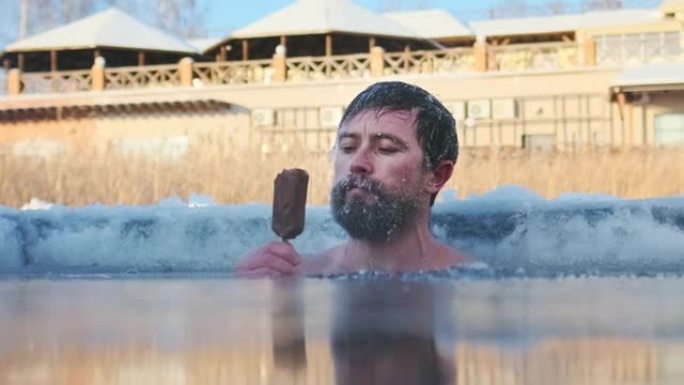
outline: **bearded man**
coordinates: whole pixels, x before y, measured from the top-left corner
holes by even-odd
[[[331,207],[334,218],[351,238],[347,242],[312,257],[302,258],[289,243],[274,241],[250,253],[236,265],[235,272],[242,277],[275,277],[299,274],[333,274],[363,271],[382,271],[392,273],[446,269],[470,261],[466,255],[439,242],[429,230],[430,211],[438,192],[452,176],[458,153],[458,142],[454,119],[449,111],[432,95],[417,86],[395,81],[375,83],[354,98],[342,117],[334,150],[334,186],[331,193]]]

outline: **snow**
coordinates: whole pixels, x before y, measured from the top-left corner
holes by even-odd
[[[473,32],[465,25],[447,11],[439,9],[424,10],[400,11],[382,13],[383,15],[406,27],[408,29],[414,31],[416,35],[424,38],[431,39],[458,37],[469,37],[473,36]]]
[[[115,7],[112,7],[104,11],[51,30],[19,40],[10,44],[5,47],[5,52],[39,51],[55,49],[90,49],[100,47],[173,52],[192,54],[197,53],[196,48],[162,31],[147,25],[127,14]]]
[[[298,0],[248,25],[232,32],[229,37],[235,39],[273,36],[318,34],[332,32],[382,36],[417,37],[414,32],[393,20],[363,7],[349,0]]]
[[[436,236],[448,244],[461,248],[489,266],[502,271],[524,271],[532,275],[583,274],[589,273],[652,274],[684,273],[684,196],[643,200],[626,200],[604,195],[568,194],[556,200],[547,200],[519,186],[503,186],[489,193],[460,200],[453,191],[445,191],[433,209],[432,226]],[[173,197],[151,206],[93,206],[72,208],[32,199],[22,210],[0,206],[0,274],[81,274],[229,272],[232,265],[249,250],[277,238],[270,229],[271,206],[262,204],[218,205],[209,196],[193,195],[187,202]],[[307,221],[304,233],[292,242],[301,254],[308,255],[343,242],[347,236],[332,219],[328,207],[310,206],[307,210]]]
[[[580,29],[604,28],[656,22],[662,19],[662,15],[658,9],[619,9],[615,10],[607,10],[595,11],[579,14],[557,15],[474,21],[470,23],[470,27],[477,36],[497,36],[551,33],[575,31]]]
[[[655,85],[679,85],[684,84],[684,64],[678,63],[668,63],[666,64],[654,64],[626,69],[613,80],[613,85],[621,87]]]

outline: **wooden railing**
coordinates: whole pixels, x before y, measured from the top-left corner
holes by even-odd
[[[91,70],[78,70],[76,71],[42,72],[40,73],[27,73],[22,75],[23,88],[23,92],[28,93],[61,93],[83,91],[87,91],[91,89]]]
[[[595,40],[596,44],[596,63],[600,65],[633,65],[669,62],[684,62],[684,33],[677,31],[667,32],[639,33],[628,34],[596,36]]]
[[[395,53],[388,53],[384,55],[384,75],[411,74],[434,74],[472,70],[474,62],[474,49],[469,48],[454,48],[443,50],[439,50],[407,51]]]
[[[148,87],[161,87],[180,86],[180,80],[178,65],[172,64],[170,65],[163,65],[128,67],[109,68],[105,70],[105,88],[110,89],[128,89]]]
[[[575,42],[559,43],[554,42],[552,43],[539,43],[493,46],[488,47],[488,54],[489,58],[488,65],[490,71],[513,71],[543,69],[565,69],[575,67],[580,64],[579,57],[579,47]]]
[[[319,57],[286,58],[282,55],[263,60],[194,63],[189,57],[176,64],[111,68],[95,67],[91,70],[28,73],[8,72],[8,93],[58,93],[97,90],[130,89],[149,87],[165,87],[242,84],[267,84],[285,81],[307,81],[375,78],[385,76],[419,74],[441,74],[468,71],[518,71],[567,69],[587,65],[627,65],[634,63],[684,62],[684,33],[677,31],[639,34],[600,36],[595,39],[595,58],[588,44],[579,45],[575,42],[557,42],[490,46],[486,48],[461,47],[438,50],[409,51],[386,53],[378,48],[368,53]]]
[[[323,57],[299,57],[286,60],[287,79],[296,81],[309,80],[336,79],[359,78],[365,78],[370,77],[370,54],[354,54],[352,55],[343,55]]]
[[[273,72],[271,59],[256,60],[237,62],[202,62],[193,64],[193,77],[194,81],[204,85],[246,84],[253,83],[270,83]]]

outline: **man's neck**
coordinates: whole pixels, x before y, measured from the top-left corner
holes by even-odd
[[[387,242],[372,242],[352,239],[344,245],[339,261],[340,265],[353,271],[362,270],[373,270],[393,272],[419,270],[425,266],[432,266],[437,262],[440,256],[438,252],[440,246],[428,229],[428,218],[425,216],[417,219],[412,225]]]

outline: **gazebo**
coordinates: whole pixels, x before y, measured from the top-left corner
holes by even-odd
[[[414,49],[434,48],[439,45],[392,19],[362,7],[349,0],[298,0],[244,27],[236,30],[206,51],[207,55],[216,54],[220,61],[227,60],[240,60],[272,58],[276,47],[280,45],[286,47],[287,57],[308,56],[327,56],[344,54],[367,53],[372,47],[379,45],[387,51],[400,51],[407,48]]]
[[[7,46],[1,56],[5,69],[18,68],[23,72],[41,72],[65,70],[87,69],[91,67],[96,57],[103,57],[108,67],[176,63],[180,58],[198,54],[197,49],[183,41],[145,24],[120,10],[114,7],[104,11],[63,26],[19,40]]]

